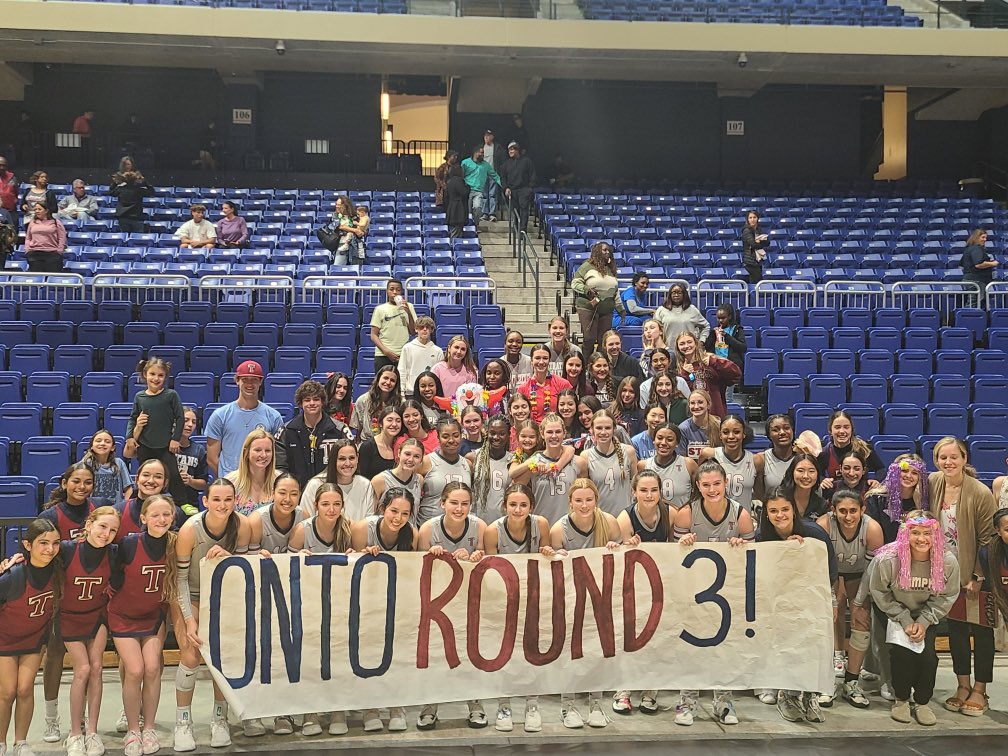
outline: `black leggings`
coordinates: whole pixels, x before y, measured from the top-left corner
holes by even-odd
[[[918,704],[927,704],[933,695],[938,664],[938,659],[934,646],[937,627],[933,625],[928,627],[925,635],[923,651],[919,654],[899,645],[888,644],[891,665],[893,693],[899,701],[909,701],[912,693],[914,702]]]
[[[971,671],[975,671],[975,681],[979,683],[990,683],[993,679],[993,666],[995,650],[993,629],[988,627],[971,623],[948,619],[948,636],[954,671],[957,676],[971,676]],[[972,636],[973,643],[972,652],[970,641]],[[971,670],[971,660],[973,664],[974,670]]]

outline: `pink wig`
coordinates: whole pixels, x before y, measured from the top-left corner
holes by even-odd
[[[900,525],[896,542],[896,551],[899,563],[898,585],[905,590],[911,589],[911,557],[909,541],[909,532],[912,527],[929,527],[932,533],[932,544],[930,556],[931,574],[931,593],[936,594],[943,593],[945,586],[944,566],[945,546],[944,534],[937,520],[928,516],[910,519]]]

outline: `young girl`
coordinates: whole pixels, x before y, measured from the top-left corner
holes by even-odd
[[[847,413],[842,410],[836,410],[830,416],[827,427],[830,438],[818,457],[818,462],[823,479],[822,484],[824,488],[832,488],[834,478],[840,478],[843,458],[853,450],[861,454],[871,477],[881,472],[884,468],[882,461],[871,448],[867,442],[856,436],[853,421]]]
[[[564,389],[557,395],[557,413],[564,422],[569,437],[578,427],[577,405],[578,401],[577,395],[574,389]],[[577,430],[577,435],[581,435],[581,431]]]
[[[632,437],[631,443],[640,462],[654,456],[655,452],[654,442],[654,436],[658,428],[666,424],[666,417],[663,408],[656,404],[651,404],[644,408],[644,430]]]
[[[719,306],[716,311],[717,324],[708,334],[705,341],[705,347],[707,351],[721,358],[729,360],[737,366],[740,372],[743,370],[744,358],[747,348],[740,317],[732,305],[726,303]]]
[[[548,368],[551,373],[559,375],[563,373],[566,360],[572,353],[581,353],[580,349],[571,342],[568,337],[568,329],[566,321],[563,317],[557,316],[550,320],[548,326],[549,340],[546,345],[549,351],[549,364]]]
[[[408,438],[412,438],[420,443],[425,453],[430,453],[436,450],[439,444],[436,433],[423,407],[418,401],[411,399],[402,404],[402,419],[404,435],[398,436],[393,444],[393,449],[396,454],[404,441]]]
[[[58,626],[60,641],[65,645],[74,668],[70,691],[71,732],[66,741],[67,756],[83,756],[88,753],[100,756],[105,749],[97,730],[102,696],[102,660],[108,637],[108,630],[105,612],[108,601],[109,580],[116,564],[117,548],[113,543],[119,524],[119,515],[113,507],[104,506],[91,510],[85,522],[83,538],[75,541],[64,541],[60,548],[61,562],[64,566],[64,580]]]
[[[1,753],[7,751],[7,738],[12,715],[14,720],[13,756],[30,756],[33,752],[26,743],[34,708],[34,682],[41,663],[42,650],[51,634],[63,584],[59,532],[49,519],[37,518],[27,527],[21,545],[23,552],[18,562],[13,559],[6,561],[0,579],[0,735]]]
[[[92,437],[90,444],[81,461],[89,466],[95,474],[95,497],[108,500],[118,507],[131,497],[133,491],[129,469],[126,463],[115,455],[115,439],[109,431],[100,428]]]
[[[785,475],[796,450],[793,447],[795,434],[792,420],[788,414],[773,414],[768,417],[766,424],[767,435],[772,445],[770,449],[758,453],[754,456],[762,466],[764,489],[768,491],[783,484]]]
[[[832,541],[819,525],[797,515],[793,501],[789,498],[787,490],[776,486],[767,492],[765,505],[760,514],[760,526],[757,536],[758,542],[795,541],[801,544],[805,538],[814,538],[823,542],[827,549],[827,563],[830,585],[834,586],[837,579],[837,560]],[[770,691],[759,691],[759,698],[765,703],[776,703],[779,712],[786,721],[797,721],[804,719],[809,722],[820,723],[826,721],[820,707],[821,699],[815,692],[783,690],[778,693]],[[837,613],[834,603],[834,618]],[[765,701],[764,694],[770,699]]]
[[[471,490],[467,482],[452,481],[444,485],[439,498],[442,515],[432,518],[428,518],[420,528],[418,539],[418,550],[435,555],[447,555],[457,560],[477,562],[484,556],[483,545],[486,526],[483,521],[471,513]],[[477,699],[468,702],[469,715],[466,722],[470,728],[477,729],[486,727],[488,723],[483,707]],[[417,723],[418,730],[429,730],[435,728],[438,718],[438,704],[427,704],[422,707]]]
[[[411,495],[414,503],[420,500],[423,484],[423,476],[418,472],[422,467],[424,456],[424,448],[417,439],[407,438],[398,448],[396,466],[390,470],[381,472],[371,479],[371,484],[376,500],[381,501],[386,491],[392,489],[402,489],[408,491]],[[361,522],[365,518],[359,518],[353,522]],[[416,510],[411,505],[411,513]]]
[[[676,380],[667,373],[658,373],[651,381],[650,391],[647,400],[649,404],[657,404],[665,410],[667,421],[678,425],[686,420],[690,415],[687,397],[682,394]]]
[[[337,372],[329,376],[325,385],[325,410],[334,421],[349,425],[354,406],[351,397],[351,390],[352,386],[350,377],[343,373]]]
[[[549,348],[545,345],[537,345],[531,349],[532,374],[528,381],[519,388],[519,392],[528,398],[531,408],[531,417],[536,422],[541,422],[542,418],[556,409],[556,398],[560,391],[571,388],[570,384],[564,379],[550,371]]]
[[[689,500],[693,478],[697,468],[697,462],[677,453],[680,440],[680,432],[678,427],[670,423],[657,428],[654,435],[655,455],[650,458],[638,463],[638,471],[651,470],[657,473],[661,482],[662,501],[677,510]]]
[[[728,495],[743,506],[758,519],[758,512],[753,513],[753,498],[757,483],[763,472],[757,465],[752,452],[745,450],[743,446],[749,433],[745,420],[737,415],[731,414],[723,418],[719,429],[721,442],[721,447],[701,449],[699,460],[714,459],[722,466],[728,477]]]
[[[316,490],[314,504],[315,514],[309,519],[298,522],[289,540],[289,550],[310,554],[333,553],[345,554],[352,551],[351,522],[345,513],[343,494],[338,484],[325,483]],[[348,733],[345,711],[332,711],[328,731],[330,735],[342,735]],[[321,734],[320,713],[304,714],[302,734],[309,737]],[[383,726],[375,710],[366,710],[364,714],[364,728],[366,732],[381,730]]]
[[[398,371],[391,365],[383,365],[377,372],[369,390],[356,400],[349,425],[357,432],[358,441],[367,441],[380,431],[379,416],[386,407],[398,407],[401,400]],[[425,374],[421,374],[417,381],[418,385]]]
[[[463,456],[467,456],[482,447],[484,442],[484,416],[482,411],[473,405],[469,405],[463,409],[460,418],[460,422],[463,429],[463,437],[460,451]]]
[[[432,372],[426,371],[418,376],[415,382],[412,399],[418,402],[429,424],[435,425],[444,414],[444,411],[434,403],[433,396],[444,397],[444,392],[439,377]]]
[[[506,362],[509,369],[510,379],[508,383],[509,393],[513,394],[528,378],[531,374],[531,362],[528,356],[524,355],[522,351],[524,346],[524,337],[522,333],[513,329],[507,329],[504,341],[505,347],[502,359]]]
[[[543,440],[540,431],[540,427],[530,419],[522,422],[512,429],[512,437],[517,432],[517,447],[513,453],[513,463],[528,462],[534,454],[544,448]]]
[[[510,482],[509,469],[515,455],[508,450],[511,428],[510,424],[504,416],[498,416],[491,419],[487,428],[487,439],[478,451],[470,452],[466,457],[472,467],[473,509],[475,514],[486,523],[493,522],[500,512],[506,486]]]
[[[502,358],[495,358],[486,362],[480,370],[479,381],[485,390],[493,391],[506,386],[510,392],[511,378],[510,368],[506,360]],[[503,408],[507,406],[507,390],[501,399],[491,402],[487,408],[487,416],[502,414]]]
[[[826,503],[818,490],[819,486],[819,470],[816,464],[816,457],[804,451],[799,451],[794,454],[791,464],[786,471],[782,487],[787,490],[800,516],[813,521],[827,511]]]
[[[701,450],[720,445],[720,418],[711,413],[711,397],[704,389],[693,389],[687,398],[690,417],[679,425],[681,439],[679,449],[679,453],[695,460],[699,458]]]
[[[198,633],[201,591],[200,578],[200,561],[247,553],[252,533],[247,519],[236,512],[234,484],[225,477],[210,482],[204,498],[204,511],[188,520],[181,528],[176,542],[177,574],[177,599],[184,626],[175,625],[175,632],[179,645],[179,663],[176,675],[176,721],[174,731],[174,750],[180,752],[195,750],[191,707],[198,668],[201,663],[200,649],[202,642]],[[214,705],[210,725],[210,745],[217,748],[230,746],[231,738],[227,720],[228,709],[222,693],[214,682]]]
[[[652,376],[651,360],[651,356],[655,349],[662,348],[668,349],[664,338],[664,334],[660,323],[653,319],[647,319],[642,326],[642,345],[643,351],[639,360],[640,367],[645,376]]]
[[[281,554],[287,551],[288,543],[298,523],[307,517],[305,512],[299,508],[301,493],[300,485],[295,477],[288,473],[281,473],[274,482],[271,502],[253,511],[248,517],[250,532],[249,551],[266,552],[270,554]]]
[[[464,384],[477,382],[477,369],[468,342],[464,336],[456,335],[450,338],[446,347],[444,359],[433,366],[431,372],[439,378],[444,392],[443,397],[450,399],[454,397],[459,387]]]
[[[137,370],[147,387],[135,395],[131,415],[127,424],[126,435],[137,443],[136,459],[139,463],[154,457],[161,460],[168,474],[169,488],[175,501],[182,502],[186,500],[187,492],[178,469],[176,455],[180,448],[180,441],[185,422],[183,406],[178,394],[172,389],[166,388],[166,382],[171,369],[171,364],[159,358],[155,357],[138,363]]]
[[[576,460],[580,477],[591,479],[598,491],[599,505],[602,510],[614,516],[624,509],[630,498],[630,483],[634,475],[638,461],[632,446],[620,443],[614,439],[616,426],[611,413],[606,410],[601,410],[592,417],[592,433],[594,445]]]
[[[400,436],[402,429],[402,417],[398,406],[389,406],[382,409],[378,417],[378,429],[373,436],[360,444],[358,473],[369,480],[380,473],[394,467],[396,458],[394,447],[396,439]]]
[[[590,480],[579,478],[570,485],[567,514],[560,517],[550,529],[550,539],[553,549],[565,557],[571,551],[597,547],[603,547],[614,550],[619,548],[621,540],[620,526],[614,516],[600,508],[598,490]],[[585,721],[575,705],[576,693],[562,693],[561,698],[561,718],[565,727],[575,729],[583,727]],[[587,722],[590,727],[604,728],[610,721],[600,705],[602,692],[590,692],[589,697],[589,711]]]
[[[343,494],[347,515],[354,522],[374,512],[375,496],[369,479],[357,474],[359,458],[357,450],[352,441],[339,440],[330,449],[329,462],[325,472],[312,478],[305,486],[301,498],[300,508],[309,516],[315,515],[314,501],[317,490],[323,483],[331,483],[339,486]]]
[[[656,543],[668,543],[672,532],[669,506],[662,501],[661,478],[655,471],[645,470],[637,473],[632,482],[634,501],[616,517],[620,527],[622,544],[633,547],[643,542]],[[614,711],[621,714],[629,714],[632,710],[630,699],[630,691],[626,689],[615,692],[612,707]],[[654,714],[658,712],[657,699],[657,690],[644,690],[641,696],[640,709],[645,713]]]
[[[741,372],[738,366],[729,360],[707,353],[695,335],[686,331],[678,335],[675,342],[676,371],[687,383],[690,389],[704,389],[711,398],[711,412],[720,417],[727,413],[725,395],[726,389],[737,383],[741,378]]]
[[[816,522],[828,534],[837,557],[839,577],[835,593],[838,601],[838,611],[835,619],[834,668],[836,676],[844,676],[844,697],[856,708],[867,708],[869,703],[860,686],[859,675],[870,640],[867,618],[855,603],[861,580],[876,551],[885,544],[881,527],[865,513],[864,503],[859,492],[849,489],[838,489],[833,497],[830,512],[818,518]],[[851,613],[851,636],[847,642],[846,614],[848,605]]]
[[[615,395],[615,387],[608,358],[602,353],[596,352],[589,357],[589,369],[590,375],[589,384],[594,395],[603,406],[607,406],[612,402]]]
[[[160,748],[160,741],[154,725],[161,694],[162,652],[167,630],[166,616],[168,607],[176,601],[176,534],[171,531],[175,523],[176,508],[172,501],[160,495],[145,497],[139,517],[144,530],[126,536],[119,544],[116,568],[111,576],[108,609],[108,628],[123,667],[122,683],[123,705],[126,721],[126,734],[123,741],[125,756],[137,756],[156,753]]]
[[[754,528],[752,519],[747,509],[727,496],[727,475],[721,465],[713,460],[707,460],[698,466],[694,479],[694,493],[688,503],[683,505],[675,515],[674,534],[680,545],[691,546],[698,542],[726,542],[733,546],[742,546],[754,540]],[[739,724],[731,691],[714,691],[714,715],[720,724]],[[688,726],[693,724],[698,692],[690,690],[682,690],[676,708],[675,723]]]
[[[561,376],[570,383],[575,393],[578,397],[582,397],[593,394],[593,390],[589,385],[587,372],[585,369],[584,359],[580,352],[574,352],[567,357],[563,364],[563,368]]]
[[[274,438],[262,428],[257,428],[248,434],[243,442],[238,469],[225,476],[234,484],[236,495],[236,510],[242,515],[247,517],[256,509],[270,501],[275,480],[278,474],[275,467],[274,446]]]
[[[609,411],[613,416],[617,424],[631,437],[640,432],[643,425],[644,415],[640,407],[639,383],[637,377],[628,376],[619,381],[616,391],[616,398],[609,406]]]
[[[493,521],[486,529],[484,536],[485,554],[533,554],[537,552],[546,557],[551,557],[556,553],[550,544],[549,525],[544,517],[534,514],[535,502],[532,492],[527,485],[511,484],[504,492],[500,511],[505,515]],[[531,696],[526,699],[524,726],[526,732],[541,732],[541,716],[538,709],[538,696]],[[502,732],[510,732],[513,728],[510,698],[499,698],[495,729]]]
[[[529,401],[523,394],[517,392],[510,397],[508,405],[508,416],[511,422],[512,426],[511,438],[509,446],[513,452],[518,448],[517,429],[524,423],[531,420],[531,405]]]
[[[867,512],[880,526],[883,532],[885,544],[895,542],[899,526],[906,513],[915,509],[929,510],[929,500],[926,467],[923,460],[917,454],[903,454],[896,457],[887,470],[886,478],[867,492]]]
[[[468,487],[471,483],[471,467],[468,461],[460,456],[461,440],[461,427],[457,420],[449,417],[442,420],[437,427],[440,449],[428,455],[424,459],[420,472],[423,477],[422,496],[418,507],[417,522],[420,527],[432,518],[436,517],[441,508],[442,490],[451,483],[463,483]]]
[[[960,569],[954,554],[946,550],[941,524],[925,511],[913,510],[900,527],[895,547],[878,556],[878,562],[870,578],[871,599],[888,618],[887,642],[890,658],[895,697],[890,716],[897,722],[910,723],[912,714],[920,725],[931,726],[937,723],[935,715],[928,705],[933,693],[938,662],[934,642],[938,624],[949,612],[959,593]]]

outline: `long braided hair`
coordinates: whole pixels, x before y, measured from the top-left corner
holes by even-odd
[[[495,425],[503,425],[506,430],[506,438],[510,439],[511,426],[510,421],[502,415],[494,416],[487,424],[482,444],[474,459],[472,478],[473,510],[479,515],[485,512],[491,484],[491,469],[490,428]]]
[[[608,418],[613,424],[613,433],[612,442],[620,469],[620,477],[621,481],[626,479],[626,455],[622,444],[616,436],[616,431],[618,426],[612,412],[606,409],[602,409],[595,413],[592,419],[592,425],[594,430],[594,425],[599,418],[603,419]]]

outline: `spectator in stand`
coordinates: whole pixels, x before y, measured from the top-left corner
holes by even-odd
[[[638,361],[622,350],[622,341],[619,333],[614,330],[609,330],[602,336],[602,346],[610,365],[610,369],[614,382],[619,382],[626,377],[635,377],[639,383],[644,380],[644,373]]]
[[[237,215],[237,207],[232,201],[225,201],[222,205],[223,216],[215,225],[217,246],[224,248],[243,248],[249,245],[249,233],[247,225],[244,219]]]
[[[121,175],[129,171],[138,171],[134,158],[129,155],[123,155],[120,160],[117,173]]]
[[[217,233],[214,224],[205,219],[206,207],[201,204],[193,204],[190,209],[192,219],[186,222],[175,232],[174,237],[180,240],[180,248],[197,248],[214,249],[217,239]]]
[[[664,303],[656,311],[654,317],[662,326],[666,344],[673,345],[680,333],[685,331],[693,334],[702,342],[706,341],[710,331],[710,324],[699,309],[692,304],[686,285],[681,283],[674,283],[670,287]]]
[[[448,342],[443,360],[434,365],[431,371],[441,382],[445,398],[452,399],[460,386],[469,383],[475,383],[478,379],[478,374],[471,349],[465,337],[460,335],[454,335]]]
[[[315,380],[306,380],[295,390],[294,402],[302,411],[276,433],[276,469],[288,472],[297,479],[302,489],[312,477],[324,471],[328,462],[328,453],[333,442],[350,437],[349,429],[342,423],[335,422],[324,412],[325,387]]]
[[[34,218],[28,225],[26,233],[25,250],[29,270],[36,272],[61,272],[63,268],[63,256],[67,242],[67,232],[60,221],[52,217],[47,206],[36,202]]]
[[[181,479],[186,486],[187,496],[185,502],[177,502],[186,514],[190,516],[198,511],[201,497],[208,485],[209,471],[207,463],[207,449],[203,443],[192,441],[191,436],[197,427],[197,415],[194,407],[184,405],[183,410],[185,420],[179,450],[175,455]]]
[[[519,153],[520,143],[513,141],[507,146],[508,158],[503,164],[500,171],[502,187],[512,209],[517,209],[519,216],[519,230],[526,230],[533,200],[533,191],[537,180],[534,166],[531,159],[527,155]]]
[[[412,305],[405,299],[403,283],[396,279],[390,279],[387,285],[387,301],[374,309],[370,324],[370,338],[375,347],[374,366],[376,373],[384,366],[397,366],[403,348],[411,336],[416,336],[416,313]]]
[[[83,138],[89,138],[92,134],[92,128],[91,123],[94,117],[94,110],[87,110],[73,120],[72,133],[79,135]]]
[[[618,297],[618,280],[613,247],[606,242],[597,242],[592,246],[589,259],[578,268],[573,278],[572,287],[575,293],[575,305],[582,331],[581,353],[591,355],[601,345],[599,337],[603,329],[611,324],[614,310],[623,312],[622,300]]]
[[[66,224],[74,223],[79,229],[97,216],[98,210],[97,198],[87,193],[87,187],[82,179],[75,179],[72,184],[72,193],[59,201],[57,218]]]
[[[398,368],[406,398],[412,398],[412,391],[416,381],[421,373],[431,370],[433,366],[444,359],[444,352],[432,339],[435,328],[435,321],[428,316],[418,317],[415,323],[416,337],[411,341],[404,345],[400,353]]]
[[[697,337],[688,332],[682,332],[675,341],[676,368],[679,376],[685,379],[691,390],[696,389],[705,390],[711,397],[710,413],[718,417],[724,417],[727,413],[725,395],[726,388],[735,384],[741,377],[741,372],[736,364],[727,359],[708,354],[704,349]]]
[[[632,285],[623,291],[620,295],[623,303],[624,313],[620,318],[614,313],[612,326],[614,329],[626,326],[642,326],[645,321],[654,317],[655,310],[647,306],[645,297],[649,284],[649,278],[647,274],[642,272],[636,272],[632,279]]]
[[[708,335],[705,341],[705,347],[707,351],[717,356],[731,360],[742,372],[744,365],[744,356],[747,350],[747,346],[740,318],[731,304],[726,303],[719,306],[716,311],[717,325]]]
[[[493,186],[495,190],[500,183],[500,177],[493,165],[485,159],[483,147],[482,144],[473,150],[471,157],[462,161],[461,165],[465,180],[470,189],[469,201],[471,215],[476,223],[489,217],[488,202],[488,195],[489,187]]]
[[[457,165],[452,165],[449,170],[444,193],[444,199],[446,211],[446,223],[449,229],[451,237],[455,238],[460,237],[470,216],[470,201],[471,189],[463,177],[463,169]]]
[[[985,301],[984,292],[987,285],[993,281],[995,270],[999,265],[999,261],[986,251],[985,245],[989,237],[987,230],[978,228],[973,231],[968,238],[962,256],[961,265],[963,272],[963,280],[977,283],[980,287],[979,306],[983,306]]]
[[[283,427],[283,420],[279,412],[259,399],[259,394],[265,375],[261,366],[256,361],[248,360],[239,365],[235,372],[235,380],[239,388],[238,399],[216,409],[206,423],[207,449],[207,463],[217,478],[221,478],[238,469],[242,447],[249,433],[258,428],[264,429],[272,437]]]
[[[522,114],[516,113],[512,115],[512,127],[508,142],[514,141],[520,145],[521,154],[526,154],[530,146],[531,142],[528,132],[524,125],[524,120]]]
[[[573,170],[566,162],[562,154],[558,152],[553,158],[550,164],[545,171],[545,176],[550,186],[557,188],[564,188],[570,185],[574,182],[575,174]]]
[[[746,223],[741,233],[741,237],[743,248],[742,262],[747,271],[750,284],[757,284],[762,278],[762,264],[766,256],[766,249],[769,245],[769,238],[759,226],[759,213],[751,209],[746,216]]]
[[[347,195],[337,197],[329,226],[339,232],[339,244],[334,253],[333,262],[337,265],[355,264],[356,258],[356,249],[350,250],[356,239],[356,209]]]
[[[484,132],[482,151],[484,161],[491,167],[498,177],[495,184],[489,181],[485,183],[485,196],[487,200],[482,220],[501,220],[502,213],[499,207],[500,201],[499,193],[502,183],[499,178],[502,168],[507,156],[503,145],[495,143],[494,133],[489,129]]]
[[[144,233],[146,228],[143,202],[143,198],[154,195],[154,189],[138,171],[131,171],[121,175],[117,174],[113,176],[113,184],[110,189],[110,193],[117,199],[115,213],[121,232],[132,233]]]
[[[370,220],[369,209],[366,205],[362,204],[357,206],[356,211],[356,222],[354,226],[355,241],[352,241],[351,247],[354,256],[351,259],[351,265],[355,262],[362,263],[365,259],[365,251],[366,241],[370,226]]]
[[[56,195],[54,190],[48,189],[48,174],[44,171],[37,171],[30,177],[30,185],[22,195],[21,208],[23,215],[23,223],[26,225],[35,219],[35,204],[40,203],[46,206],[51,217],[58,213],[58,204]]]
[[[15,216],[18,204],[18,185],[15,174],[9,170],[7,160],[5,156],[0,155],[0,221],[5,221],[16,229]]]
[[[448,150],[444,156],[444,161],[435,171],[434,177],[435,187],[435,205],[442,208],[447,208],[445,191],[450,175],[451,168],[458,165],[459,161],[459,155],[457,151],[453,150]]]

